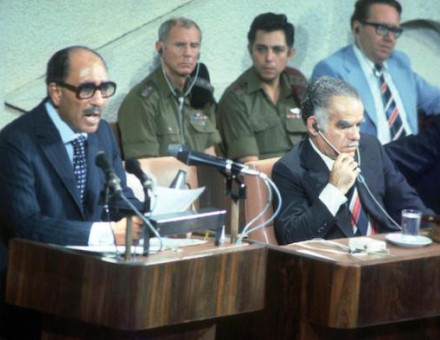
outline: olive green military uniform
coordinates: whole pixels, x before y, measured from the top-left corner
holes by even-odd
[[[209,103],[202,109],[196,109],[190,106],[190,96],[185,97],[183,113],[183,141],[179,121],[178,102],[168,85],[160,67],[133,88],[132,88],[123,101],[118,112],[118,122],[121,134],[123,152],[125,159],[132,157],[168,156],[167,148],[169,144],[175,143],[186,144],[193,150],[200,152],[220,142],[220,137],[215,125],[215,105]],[[188,79],[186,86],[187,88],[193,79]]]
[[[254,155],[262,159],[280,156],[287,152],[301,139],[305,136],[307,131],[299,113],[299,97],[304,91],[307,84],[305,78],[299,71],[288,68],[280,75],[280,91],[278,103],[274,104],[264,91],[257,73],[252,66],[226,89],[219,103],[217,112],[218,126],[223,142],[224,151],[227,157],[233,159]]]

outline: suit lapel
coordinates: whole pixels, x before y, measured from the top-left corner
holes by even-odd
[[[309,189],[313,191],[313,199],[319,199],[319,195],[328,182],[329,176],[329,171],[326,165],[310,144],[311,142],[308,140],[304,142],[304,148],[301,154],[301,162],[307,170],[307,173],[305,177]],[[344,204],[339,209],[335,217],[337,226],[343,234],[347,237],[353,236],[352,228],[351,228],[348,211],[348,205]]]
[[[359,149],[359,153],[361,156],[361,174],[363,178],[367,184],[369,189],[371,193],[379,203],[383,204],[378,196],[378,190],[376,187],[376,180],[377,165],[375,161],[371,158],[370,154],[366,149],[367,147],[365,142],[366,141],[362,142],[362,136],[361,141]],[[370,217],[381,225],[389,225],[388,219],[378,206],[376,202],[372,198],[365,185],[361,183],[357,183],[358,192],[361,199],[362,206],[365,211]]]
[[[87,147],[87,170],[88,176],[86,188],[85,207],[93,207],[97,206],[96,202],[100,199],[99,195],[101,190],[100,185],[101,181],[100,180],[98,170],[99,170],[95,164],[95,157],[99,150],[98,132],[92,134],[88,134]],[[93,211],[87,211],[86,215],[93,214]]]
[[[353,48],[355,47],[351,46],[344,51],[344,57],[343,61],[345,70],[347,75],[347,82],[355,86],[358,91],[363,103],[365,110],[368,114],[365,114],[365,119],[369,119],[374,126],[377,127],[377,118],[374,100],[373,96],[370,89],[370,86],[367,80],[360,64],[355,54]]]
[[[394,84],[398,91],[400,99],[401,99],[404,109],[408,110],[408,108],[416,107],[415,100],[417,96],[413,95],[403,95],[405,94],[409,94],[413,92],[411,84],[408,80],[410,77],[402,66],[397,63],[395,57],[391,56],[387,61],[387,63],[389,72]],[[412,131],[417,131],[417,116],[415,115],[407,114],[406,117]]]
[[[72,166],[64,146],[61,140],[61,136],[53,123],[47,113],[43,102],[40,106],[40,110],[35,111],[35,134],[43,152],[59,177],[80,211],[83,215],[79,194],[77,189]]]

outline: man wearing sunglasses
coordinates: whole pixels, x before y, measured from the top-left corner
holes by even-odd
[[[313,70],[312,81],[324,75],[342,79],[353,85],[359,92],[365,108],[365,121],[360,128],[362,132],[376,135],[383,144],[418,132],[418,112],[428,115],[440,113],[440,90],[428,83],[412,70],[408,57],[401,52],[395,50],[396,43],[403,31],[400,25],[400,17],[403,9],[397,0],[358,0],[355,5],[355,9],[351,19],[351,27],[354,38],[354,44],[345,47],[318,63]]]
[[[4,270],[6,263],[5,245],[10,237],[19,237],[40,242],[64,245],[112,245],[115,239],[121,244],[125,236],[125,219],[112,208],[109,215],[103,213],[101,194],[107,185],[104,172],[95,165],[95,156],[101,151],[105,152],[115,173],[121,180],[121,188],[124,195],[135,204],[139,203],[126,185],[125,176],[112,131],[107,123],[101,119],[109,98],[116,92],[116,84],[108,79],[106,63],[98,53],[85,47],[74,46],[57,51],[48,62],[46,78],[47,96],[37,107],[13,121],[0,132],[0,301],[1,299]],[[38,338],[39,327],[37,319],[30,314],[29,319],[24,312],[12,306],[0,305],[0,337],[25,339]],[[133,235],[139,235],[141,225],[137,219],[133,219]],[[124,207],[120,199],[111,196],[109,202],[111,206]],[[27,327],[17,327],[17,319]]]
[[[36,108],[18,118],[3,129],[0,134],[0,223],[2,232],[11,237],[15,236],[47,243],[78,245],[113,243],[113,234],[108,222],[101,222],[102,208],[100,197],[106,183],[105,174],[95,163],[95,156],[101,151],[105,152],[114,171],[121,180],[122,189],[125,196],[137,204],[132,191],[125,185],[125,175],[111,128],[101,117],[109,99],[116,92],[116,84],[108,79],[107,68],[103,59],[97,52],[81,46],[72,46],[56,52],[48,63],[46,81],[48,95]],[[117,239],[123,240],[125,225],[123,220],[119,223],[113,224]],[[113,221],[120,219],[120,215],[110,216]],[[75,145],[79,140],[83,144],[79,148]]]

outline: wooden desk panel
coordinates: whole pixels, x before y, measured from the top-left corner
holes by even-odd
[[[34,309],[44,313],[119,330],[136,331],[211,319],[259,310],[264,307],[264,296],[266,265],[266,249],[262,246],[249,245],[216,247],[212,244],[186,247],[180,252],[168,251],[145,258],[141,257],[129,262],[106,259],[74,251],[58,246],[41,244],[18,239],[10,241],[7,286],[7,302],[21,307]]]
[[[419,337],[430,339],[440,339],[440,244],[435,243],[429,246],[420,248],[401,248],[388,244],[390,255],[369,255],[362,257],[354,257],[346,253],[340,254],[325,251],[339,249],[326,246],[311,249],[299,243],[281,247],[269,246],[266,300],[266,310],[254,322],[254,326],[260,331],[255,331],[255,339],[411,339]],[[336,241],[347,245],[348,239]],[[266,319],[266,324],[261,328],[261,321]],[[313,252],[308,255],[304,250]],[[384,235],[375,237],[383,239]],[[328,259],[318,257],[323,256]]]

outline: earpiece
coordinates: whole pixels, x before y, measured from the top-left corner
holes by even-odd
[[[163,51],[161,47],[158,51],[158,54],[161,55],[162,55]]]
[[[359,32],[359,27],[355,27],[354,30],[354,31],[357,35]]]
[[[312,125],[313,129],[318,133],[320,132],[320,130],[317,122],[314,122]]]

